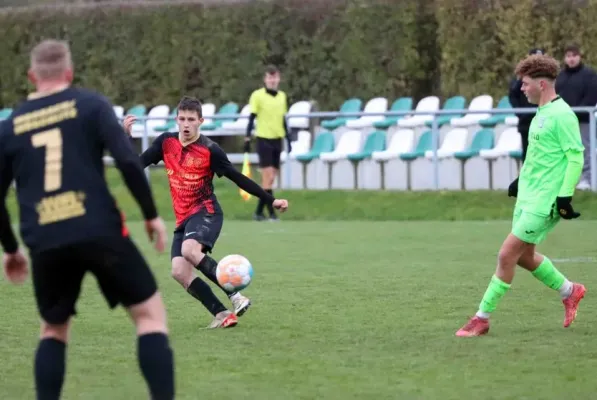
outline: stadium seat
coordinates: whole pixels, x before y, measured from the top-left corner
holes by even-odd
[[[371,159],[378,163],[380,167],[381,190],[385,189],[385,164],[389,161],[397,158],[402,154],[413,151],[413,149],[415,134],[414,130],[410,129],[400,129],[393,134],[386,149],[381,151],[374,151],[371,156]]]
[[[204,103],[206,104],[202,104],[202,115],[204,120],[203,124],[210,124],[214,122],[212,118],[216,111],[216,107],[215,104],[211,103]]]
[[[480,125],[485,128],[492,128],[499,124],[504,123],[507,117],[511,117],[515,115],[512,114],[495,114],[490,117],[486,119],[479,121]],[[508,109],[513,108],[509,100],[508,96],[505,96],[500,99],[496,108],[497,109]]]
[[[156,136],[157,133],[154,128],[165,124],[167,120],[169,112],[169,105],[159,105],[152,108],[148,114],[146,118],[152,118],[147,120],[145,124],[143,122],[135,123],[132,128],[132,137],[142,137],[147,128],[147,136]]]
[[[412,187],[411,182],[411,162],[417,159],[417,158],[424,157],[426,152],[432,149],[433,145],[433,138],[431,130],[426,130],[420,137],[414,151],[400,154],[399,158],[407,163],[407,189],[411,190]]]
[[[522,144],[521,136],[516,127],[511,127],[502,132],[494,148],[479,151],[479,156],[486,160],[487,160],[489,169],[489,189],[493,189],[493,162],[500,157],[510,157],[510,152],[514,151],[521,150]]]
[[[349,154],[351,154],[359,152],[361,148],[362,134],[359,130],[350,130],[343,133],[339,140],[337,145],[333,151],[329,152],[321,152],[319,158],[328,166],[328,188],[332,188],[332,179],[333,165],[340,160],[346,160]]]
[[[238,114],[239,107],[236,103],[232,102],[228,102],[221,107],[215,115],[234,115]],[[201,130],[206,131],[212,131],[217,129],[221,127],[224,122],[234,121],[234,118],[223,118],[219,119],[214,119],[212,123],[208,124],[204,124],[201,126]]]
[[[517,126],[518,124],[519,118],[515,115],[513,116],[506,116],[505,120],[504,121],[505,125],[510,126]]]
[[[442,109],[443,111],[454,110],[462,110],[466,108],[466,101],[465,97],[461,96],[454,96],[447,99],[444,103]],[[450,123],[453,118],[458,118],[464,115],[460,112],[461,113],[448,114],[444,114],[437,116],[437,121],[439,129],[440,128],[445,125]],[[433,123],[433,119],[424,123],[428,127],[432,127]]]
[[[291,129],[295,128],[298,129],[309,129],[310,121],[308,117],[292,117],[292,115],[301,115],[310,114],[312,109],[312,103],[308,101],[299,101],[293,104],[292,104],[287,113],[288,128]]]
[[[401,97],[394,101],[389,110],[390,111],[408,111],[412,110],[413,101],[411,97]],[[384,119],[373,123],[373,127],[377,129],[381,129],[385,130],[396,124],[400,120],[405,116],[389,116]]]
[[[175,107],[172,111],[168,117],[167,122],[164,124],[156,127],[153,129],[157,132],[166,132],[175,129],[176,125],[177,108]]]
[[[362,104],[362,100],[357,98],[352,98],[345,101],[338,112],[343,113],[353,113],[361,111]],[[329,120],[322,121],[321,126],[328,130],[334,130],[345,125],[348,120],[353,120],[358,118],[356,117],[340,117],[342,116]]]
[[[246,130],[248,125],[249,119],[247,118],[251,113],[251,109],[249,104],[246,104],[242,109],[240,113],[240,117],[234,121],[226,121],[221,124],[221,129],[225,130],[234,131],[242,131]]]
[[[147,111],[146,107],[144,105],[140,104],[132,107],[126,112],[126,115],[133,115],[137,117],[142,117],[146,115]]]
[[[354,120],[350,120],[346,122],[346,127],[350,129],[359,129],[371,127],[373,123],[381,121],[385,118],[383,115],[364,115],[359,118]],[[366,105],[363,111],[365,113],[383,113],[387,111],[388,103],[388,99],[381,97],[377,97],[370,100]]]
[[[0,109],[0,120],[7,119],[12,113],[12,109],[10,108],[3,108],[5,109]]]
[[[464,116],[459,118],[453,118],[450,122],[451,126],[456,127],[467,127],[479,124],[479,121],[492,117],[490,113],[468,113]],[[489,95],[481,95],[472,99],[469,105],[468,110],[473,111],[483,111],[485,110],[490,111],[493,107],[493,98]]]
[[[291,142],[292,151],[289,154],[286,150],[282,152],[280,158],[282,162],[286,162],[289,158],[293,160],[296,159],[296,156],[305,154],[309,153],[309,149],[311,138],[311,132],[304,130],[298,132],[296,141]]]
[[[494,132],[490,129],[482,129],[477,132],[474,137],[470,146],[467,150],[455,153],[454,156],[457,159],[461,161],[461,189],[465,191],[465,164],[470,158],[478,156],[481,150],[485,150],[493,148],[494,142]]]
[[[452,128],[446,135],[441,145],[437,151],[437,158],[440,159],[454,157],[454,154],[458,152],[465,151],[468,139],[468,131],[464,128]],[[432,149],[430,149],[425,152],[425,157],[428,159],[432,159],[434,155]]]
[[[348,154],[347,159],[353,164],[354,174],[354,189],[358,189],[358,167],[361,161],[370,158],[375,151],[381,151],[385,150],[386,138],[385,132],[381,131],[374,131],[367,136],[365,143],[362,150],[358,152],[354,153]]]
[[[321,153],[328,153],[333,151],[335,146],[334,139],[334,134],[325,131],[318,134],[315,138],[311,150],[306,153],[296,155],[295,158],[297,161],[301,162],[303,169],[303,188],[307,189],[307,168],[309,164],[315,159],[319,158]]]
[[[433,120],[434,116],[433,114],[415,114],[403,118],[398,121],[398,126],[408,128],[415,128],[420,126],[424,126],[427,121]],[[436,111],[439,110],[440,99],[437,96],[427,96],[420,100],[417,105],[415,109],[416,112]]]
[[[116,116],[119,120],[123,118],[124,116],[124,108],[121,106],[116,105],[112,107]],[[0,110],[0,119],[2,119],[2,111],[4,110]]]

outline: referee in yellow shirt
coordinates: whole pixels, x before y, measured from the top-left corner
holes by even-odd
[[[251,134],[257,119],[256,133],[256,146],[262,178],[262,188],[273,195],[273,183],[280,167],[280,157],[283,147],[283,137],[288,141],[288,152],[291,151],[289,134],[285,117],[288,110],[287,95],[278,88],[280,81],[280,71],[274,66],[268,66],[265,71],[264,79],[265,87],[256,90],[251,94],[249,102],[251,112],[245,138],[245,152],[250,152]],[[265,220],[264,211],[265,204],[260,199],[255,212],[254,218],[259,221]],[[271,220],[278,220],[272,205],[267,205]]]

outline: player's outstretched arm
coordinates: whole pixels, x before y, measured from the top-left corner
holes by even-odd
[[[115,161],[116,166],[120,171],[127,186],[141,208],[146,221],[152,220],[158,217],[158,215],[151,189],[145,176],[138,156],[133,150],[129,140],[125,134],[116,117],[110,104],[106,101],[102,99],[99,104],[99,108],[96,121],[99,134],[103,144],[111,154]]]
[[[212,171],[219,176],[225,176],[237,185],[241,189],[252,195],[256,196],[262,200],[267,204],[272,204],[273,207],[283,212],[288,208],[288,201],[284,199],[275,199],[272,195],[268,193],[259,185],[251,179],[245,176],[232,165],[224,151],[218,145],[214,145],[210,148],[211,152],[211,161]]]

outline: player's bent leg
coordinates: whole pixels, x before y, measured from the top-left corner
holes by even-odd
[[[218,282],[216,273],[218,262],[207,254],[203,244],[199,243],[194,239],[188,239],[183,242],[182,253],[186,260],[193,264],[197,270],[201,271],[207,278],[221,289],[229,298],[233,304],[234,312],[237,316],[242,316],[249,308],[251,304],[250,299],[235,291],[231,292],[222,287]]]
[[[68,341],[70,325],[70,317],[66,322],[62,323],[50,324],[42,320],[41,327],[40,340],[36,352],[34,369],[37,398],[39,400],[57,400],[60,398],[63,385],[66,366],[66,348]]]
[[[492,277],[489,284],[479,305],[478,312],[460,329],[456,332],[456,336],[463,337],[481,336],[489,332],[489,319],[490,315],[497,307],[500,301],[510,288],[518,260],[525,251],[528,244],[522,241],[512,234],[509,234],[503,243],[498,255],[498,261],[495,273]]]
[[[168,400],[174,399],[175,392],[174,363],[173,352],[169,343],[166,312],[160,293],[158,291],[148,299],[140,303],[128,307],[128,311],[136,327],[138,339],[137,348],[138,362],[151,394],[151,399]]]

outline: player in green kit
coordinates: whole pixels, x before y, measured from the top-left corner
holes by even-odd
[[[571,282],[559,271],[547,257],[537,252],[535,246],[543,241],[562,218],[567,219],[579,218],[580,214],[572,209],[571,203],[574,190],[582,172],[584,148],[581,141],[578,119],[573,111],[555,92],[554,84],[559,68],[557,60],[544,55],[532,55],[520,62],[515,72],[523,81],[522,90],[532,104],[538,104],[538,110],[531,123],[527,156],[519,177],[510,185],[509,196],[517,197],[511,231],[503,243],[499,252],[497,268],[481,301],[478,312],[455,335],[465,337],[485,335],[489,330],[489,317],[511,286],[517,265],[531,272],[534,277],[550,288],[559,292],[562,298],[565,310],[564,327],[570,326],[576,316],[578,306],[586,291],[583,285]]]

